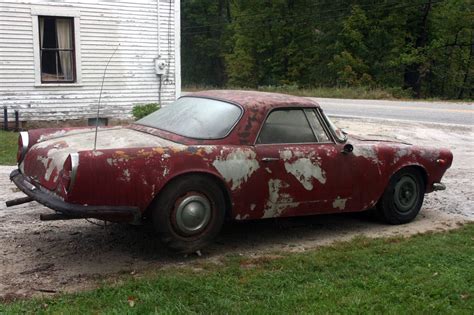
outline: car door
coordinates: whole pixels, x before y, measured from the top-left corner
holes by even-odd
[[[345,211],[350,203],[359,197],[354,192],[353,172],[358,171],[352,167],[353,163],[351,155],[341,153],[343,145],[334,140],[323,120],[315,108],[287,108],[273,110],[268,116],[261,130],[256,142],[256,151],[259,162],[265,169],[265,175],[263,189],[268,189],[265,217],[288,216]]]

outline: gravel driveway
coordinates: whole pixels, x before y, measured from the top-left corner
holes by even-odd
[[[140,274],[150,269],[165,268],[172,265],[194,265],[197,257],[184,257],[170,254],[158,243],[150,227],[138,227],[116,224],[103,225],[100,221],[79,220],[44,222],[39,221],[39,214],[50,211],[35,202],[6,209],[4,201],[22,196],[8,180],[8,174],[14,167],[0,165],[0,299],[9,300],[17,298],[80,290],[95,287],[100,279],[114,278],[116,274],[125,273]],[[453,165],[444,178],[448,190],[427,195],[422,211],[416,220],[410,224],[399,226],[384,225],[360,214],[330,215],[309,217],[227,224],[216,242],[204,251],[202,259],[218,262],[226,254],[265,255],[277,251],[287,252],[307,250],[336,241],[347,240],[359,235],[374,237],[411,234],[453,228],[465,222],[474,220],[474,149],[472,128],[456,126],[404,123],[349,119],[338,119],[337,124],[351,133],[376,136],[380,134],[416,144],[450,147],[454,154]]]

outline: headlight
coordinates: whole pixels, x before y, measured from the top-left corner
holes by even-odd
[[[27,152],[29,145],[29,136],[28,132],[20,132],[18,139],[17,161],[18,164],[20,164],[24,158]]]

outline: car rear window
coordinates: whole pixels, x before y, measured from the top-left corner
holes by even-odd
[[[138,124],[156,128],[186,137],[197,139],[217,139],[226,137],[238,121],[242,113],[242,109],[238,106],[230,103],[211,99],[194,97],[182,97],[173,103],[135,122]]]

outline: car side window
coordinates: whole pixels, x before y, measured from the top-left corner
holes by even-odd
[[[311,126],[313,129],[317,138],[318,142],[329,142],[331,141],[327,133],[322,124],[321,120],[313,109],[306,109],[305,111],[306,113]]]
[[[308,143],[317,142],[315,137],[303,110],[299,109],[286,109],[282,110],[276,110],[271,112],[264,124],[264,125],[257,140],[257,144],[293,143]]]

